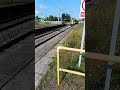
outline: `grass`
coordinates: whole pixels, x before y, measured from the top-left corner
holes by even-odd
[[[40,89],[38,90],[74,90],[72,89],[77,90],[81,90],[85,89],[85,78],[80,76],[67,73],[61,72],[60,71],[61,81],[60,87],[57,86],[57,73],[56,66],[57,68],[56,63],[56,57],[53,57],[53,61],[50,65],[49,63],[50,68],[49,70],[42,80],[41,83],[38,88]],[[81,72],[85,72],[85,67],[84,58],[82,58],[82,62],[81,67],[80,69],[77,65],[77,62],[79,57],[79,53],[73,52],[63,51],[63,49],[60,53],[60,65],[61,67],[66,69],[73,70]],[[79,24],[70,34],[67,39],[63,44],[63,46],[75,48],[80,48],[80,43],[81,39],[82,29],[83,25],[81,24]]]
[[[113,24],[115,9],[116,0],[101,0],[101,3],[94,8],[91,9],[90,13],[86,14],[87,15],[86,22],[86,51],[91,52],[101,53],[105,54],[109,54],[110,45],[112,32]],[[103,90],[104,88],[105,81],[106,77],[106,74],[107,62],[98,61],[87,59],[86,66],[86,82],[87,90]],[[110,90],[119,90],[120,88],[120,66],[119,64],[114,64],[113,67],[113,69],[111,83]],[[116,50],[115,55],[120,56],[120,26],[119,24],[119,29],[117,41]]]
[[[39,28],[49,26],[54,26],[56,24],[47,23],[49,22],[43,23],[39,22],[35,22],[35,28]]]

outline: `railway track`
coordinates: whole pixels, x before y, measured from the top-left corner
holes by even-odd
[[[35,36],[35,48],[36,48],[42,44],[48,41],[58,35],[65,31],[65,30],[70,28],[70,26],[66,26],[56,29],[53,30],[42,34],[37,36]]]
[[[33,13],[29,13],[29,14],[23,16],[15,17],[17,18],[12,18],[12,20],[11,21],[7,20],[6,20],[2,22],[0,22],[0,32],[3,32],[1,31],[6,30],[13,27],[17,25],[19,25],[32,19],[34,19],[33,15],[34,17],[34,14]]]
[[[44,36],[36,39],[35,40],[35,65],[38,61],[39,62],[40,59],[46,54],[47,54],[48,51],[60,40],[67,34],[65,33],[69,33],[71,29],[72,30],[76,25],[75,25],[71,27],[70,26],[66,26],[58,29],[57,30],[50,33],[48,31],[49,34],[45,35],[47,36],[42,35]]]
[[[35,86],[36,88],[39,84],[40,86],[41,80],[45,74],[46,74],[49,69],[49,65],[52,61],[52,58],[55,54],[56,56],[56,47],[63,42],[64,42],[64,39],[61,43],[61,41],[72,29],[76,27],[76,25],[75,25],[71,27],[66,26],[61,28],[58,29],[60,30],[56,30],[56,33],[54,30],[51,34],[52,35],[49,34],[46,35],[46,37],[43,35],[42,39],[40,36],[41,40],[39,41],[42,42],[42,40],[46,40],[44,38],[49,37],[47,38],[53,37],[51,36],[55,34],[52,34],[55,32],[57,35],[58,31],[59,31],[59,32],[63,30],[63,32],[62,32],[56,36],[52,38],[44,43],[40,44],[41,45],[36,48],[35,49]],[[58,45],[59,40],[60,42]]]
[[[7,49],[9,49],[8,52],[5,52],[7,56],[4,56],[4,58],[2,57],[0,57],[0,66],[1,64],[0,70],[1,70],[0,72],[1,74],[5,72],[6,73],[8,73],[6,77],[3,78],[5,79],[1,79],[5,81],[0,81],[0,86],[1,90],[3,88],[13,87],[8,85],[10,84],[8,83],[12,83],[13,80],[13,84],[15,79],[17,84],[19,80],[19,78],[17,78],[18,75],[25,70],[26,70],[25,68],[32,62],[34,62],[34,54],[33,52],[35,48],[34,47],[34,40],[30,40],[33,39],[34,35],[34,33],[30,33],[29,35],[23,36],[21,37],[24,37],[19,40],[15,40],[20,42],[16,42],[16,45],[11,45],[14,47],[18,46],[16,47],[18,48],[13,48],[11,47]],[[61,31],[61,33],[65,30],[69,28],[71,28],[66,26],[58,29],[56,29],[56,35],[59,33],[57,32],[58,30],[60,34]],[[51,32],[45,33],[44,36],[42,33],[43,37],[47,36],[45,34],[50,35],[52,35],[47,33],[53,33],[53,31]],[[27,82],[29,83],[29,80],[25,80],[25,81],[20,81],[24,83],[26,81]],[[9,64],[8,68],[4,68],[7,66],[4,67],[4,65],[8,65]],[[34,66],[30,66],[28,70],[27,68],[27,72],[32,67]],[[13,56],[15,53],[15,57]],[[32,74],[28,73],[31,75],[34,75]],[[9,63],[13,62],[12,63],[12,64]],[[20,77],[22,77],[21,74]],[[32,87],[31,85],[30,89]],[[44,52],[43,55],[45,54]],[[30,86],[25,86],[28,87]],[[38,37],[37,39],[39,39]],[[10,78],[9,76],[10,74]],[[11,57],[13,58],[10,58]],[[27,79],[27,76],[26,77]]]
[[[10,22],[2,23],[0,26],[0,38],[1,36],[0,40],[1,44],[0,45],[0,52],[8,48],[12,45],[18,42],[24,38],[28,36],[33,33],[34,33],[34,28],[33,30],[34,26],[33,28],[34,22],[34,14],[28,14],[27,16],[23,16],[18,19],[16,19]]]
[[[4,88],[10,82],[26,67],[31,61],[34,61],[34,44],[34,40],[30,40],[34,38],[34,14],[32,13],[28,13],[27,15],[19,16],[19,18],[13,18],[13,20],[11,21],[7,20],[3,22],[1,22],[0,29],[0,67],[0,75],[4,76],[5,77],[0,77],[0,89]],[[25,50],[23,49],[27,49],[29,52],[29,53]],[[16,79],[19,80],[19,79],[20,78]],[[32,50],[31,52],[29,51]],[[13,89],[12,86],[11,88]],[[32,48],[33,46],[33,50]],[[28,39],[29,38],[31,39]]]
[[[17,16],[10,18],[4,19],[0,21],[0,24],[10,22],[14,20],[18,19],[22,17],[27,16],[34,13],[35,12],[30,12],[32,13],[27,13],[23,15]]]
[[[19,75],[19,73],[23,72],[26,67],[32,62],[34,62],[34,43],[33,43],[34,41],[33,36],[34,38],[34,33],[30,33],[32,34],[28,35],[20,40],[20,41],[8,48],[7,48],[5,52],[2,53],[4,54],[0,53],[0,75],[3,74],[1,75],[5,75],[3,79],[1,76],[0,80],[1,78],[0,85],[0,89],[5,88],[3,87],[12,88],[13,90],[12,86],[9,87],[9,83],[12,83],[12,81],[16,80],[16,83],[19,83],[20,78],[22,77],[24,78],[22,73],[19,77],[19,78],[16,79],[17,75]],[[25,81],[21,81],[23,84],[26,80]],[[27,69],[29,70],[32,68],[28,69],[30,68]]]
[[[63,26],[63,27],[56,29],[54,29],[50,31],[43,33],[39,34],[41,35],[37,35],[36,34],[35,39],[37,39],[44,36],[54,32],[66,27],[67,26]]]
[[[13,4],[4,5],[0,7],[1,15],[0,19],[0,23],[3,22],[1,23],[5,22],[4,23],[9,21],[13,21],[12,20],[26,15],[31,12],[34,14],[33,10],[34,12],[34,6],[33,8],[34,4],[35,3],[30,2],[32,3],[25,3],[17,4],[17,3],[13,5]]]
[[[3,75],[4,77],[5,78],[1,77],[0,80],[1,78],[0,85],[0,89],[7,88],[9,88],[13,89],[12,86],[9,86],[10,81],[12,84],[12,80],[16,79],[16,80],[17,82],[15,83],[18,83],[19,78],[15,79],[26,67],[27,66],[33,61],[34,61],[34,43],[33,43],[34,41],[34,14],[28,13],[30,14],[24,15],[26,16],[21,16],[17,19],[16,17],[16,19],[9,22],[4,22],[2,23],[2,27],[0,27],[0,45],[0,75]],[[20,81],[24,83],[26,81]],[[23,77],[23,74],[22,76],[19,77]],[[27,52],[28,49],[29,52]],[[33,40],[31,40],[32,38]],[[25,50],[26,48],[27,50]]]
[[[28,83],[30,82],[29,86],[28,86],[21,88],[21,86],[20,87],[21,89],[26,90],[27,87],[31,87],[27,90],[29,90],[32,88],[34,88],[35,87],[31,85],[34,84],[28,80],[26,80],[27,76],[28,75],[32,77],[34,77],[34,75],[29,73],[23,74],[25,68],[32,62],[34,62],[34,25],[34,11],[33,13],[34,8],[32,9],[31,5],[34,5],[34,3],[32,4],[27,4],[11,7],[0,8],[0,10],[4,10],[2,11],[1,12],[2,16],[0,18],[0,90],[6,90],[10,89],[12,90],[14,89],[16,90],[19,89],[15,87],[18,85],[24,85],[22,83],[28,82]],[[26,72],[30,70],[30,68],[28,68],[28,70]],[[20,78],[24,78],[24,80],[22,79]],[[26,77],[24,76],[25,74],[26,76]],[[5,14],[6,16],[3,15]],[[13,14],[14,12],[14,16]],[[7,16],[9,17],[6,17]],[[34,78],[33,79],[34,81]],[[13,85],[14,84],[16,85]]]

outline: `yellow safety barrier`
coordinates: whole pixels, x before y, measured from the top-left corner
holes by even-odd
[[[78,72],[70,70],[60,68],[59,62],[60,64],[59,59],[59,50],[65,50],[79,52],[84,53],[85,52],[85,57],[90,59],[104,61],[116,63],[120,63],[120,57],[118,56],[113,56],[102,54],[87,52],[86,53],[85,50],[76,49],[74,48],[70,48],[59,46],[57,49],[57,76],[58,86],[60,83],[60,71],[66,72],[78,75],[83,76],[85,76],[85,73]]]
[[[89,52],[85,52],[85,57],[91,59],[103,61],[106,61],[116,63],[120,63],[120,57],[118,56],[112,56],[103,54],[93,53]]]
[[[57,82],[59,86],[60,84],[60,71],[74,74],[82,76],[85,76],[85,73],[83,73],[75,71],[65,69],[61,68],[60,67],[60,63],[59,59],[60,61],[59,56],[59,51],[62,50],[66,50],[78,52],[84,53],[86,51],[84,50],[77,49],[73,48],[69,48],[60,46],[58,47],[57,48]]]

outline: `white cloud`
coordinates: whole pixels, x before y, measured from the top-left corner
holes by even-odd
[[[46,8],[47,10],[47,7],[41,4],[39,5],[39,9],[45,10]]]
[[[35,9],[35,14],[39,14],[40,13],[36,10]]]
[[[35,13],[36,15],[40,15],[44,13],[44,12],[47,8],[47,7],[41,4],[36,8]]]

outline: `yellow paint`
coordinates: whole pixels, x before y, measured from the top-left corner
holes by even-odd
[[[85,76],[85,73],[78,72],[74,71],[61,68],[60,69],[60,65],[58,64],[60,64],[59,59],[59,51],[61,50],[65,50],[78,52],[85,53],[85,57],[90,59],[97,60],[105,61],[110,62],[116,63],[120,63],[120,57],[118,56],[113,56],[102,54],[93,53],[89,52],[85,52],[85,50],[78,49],[74,48],[71,48],[59,46],[57,48],[57,81],[59,86],[60,84],[60,71],[74,74],[82,76]]]
[[[61,71],[69,73],[78,75],[83,76],[85,76],[85,73],[78,72],[70,70],[59,68],[59,71]]]
[[[85,51],[86,50],[82,50],[74,48],[71,48],[59,46],[57,48],[57,82],[59,87],[60,83],[60,71],[61,71],[74,74],[82,76],[85,76],[85,73],[83,73],[75,71],[64,69],[60,68],[60,62],[59,59],[60,61],[59,56],[60,56],[59,53],[60,50],[66,50],[78,52],[84,53]]]
[[[89,52],[85,52],[85,57],[90,59],[103,61],[116,63],[120,63],[120,56],[112,56],[103,54],[93,53]]]
[[[59,86],[60,84],[60,73],[59,75],[60,71],[59,73],[59,66],[60,68],[59,64],[60,66],[59,61],[59,48],[57,48],[57,81]]]
[[[58,46],[57,49],[59,49],[71,51],[79,52],[84,53],[86,51],[84,50],[74,48],[70,48],[61,46]]]
[[[74,24],[74,20],[72,20],[72,26]]]

